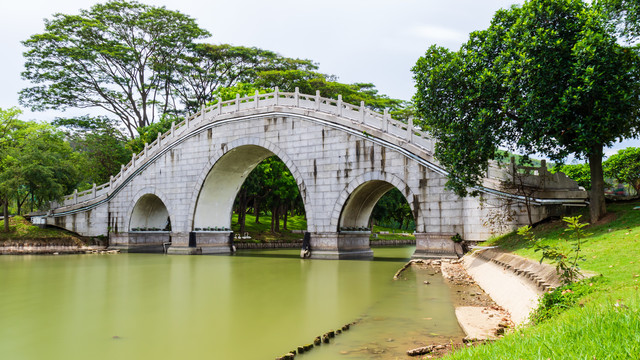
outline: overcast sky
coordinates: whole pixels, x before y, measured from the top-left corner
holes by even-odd
[[[397,98],[409,100],[415,92],[410,69],[431,44],[457,49],[467,38],[469,32],[487,28],[495,11],[521,1],[507,0],[333,0],[312,1],[298,0],[149,0],[142,2],[182,12],[196,19],[199,25],[213,33],[208,42],[259,47],[277,52],[284,56],[309,59],[319,63],[321,72],[338,76],[340,81],[345,83],[364,82],[374,83],[381,93]],[[32,35],[44,31],[44,18],[51,18],[53,13],[77,14],[79,9],[87,9],[97,2],[92,0],[31,0],[13,1],[3,0],[0,16],[1,51],[0,62],[0,107],[5,108],[19,105],[17,92],[29,84],[20,78],[24,62],[22,54],[24,50],[20,42]],[[25,109],[24,119],[52,120],[60,112],[32,113]],[[635,141],[622,146],[640,146],[640,142]]]

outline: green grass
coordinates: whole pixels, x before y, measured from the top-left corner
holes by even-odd
[[[450,355],[447,359],[611,359],[640,359],[640,293],[638,289],[640,276],[640,211],[632,209],[640,203],[610,204],[607,209],[611,214],[604,222],[586,227],[592,234],[583,245],[583,253],[588,259],[580,265],[585,270],[603,275],[603,280],[596,282],[594,291],[580,299],[574,306],[556,316],[537,325],[524,326],[496,343],[464,349]],[[540,255],[534,252],[531,246],[514,233],[488,241],[486,245],[496,245],[520,255],[539,261]],[[566,245],[564,226],[560,220],[537,227],[534,231],[537,237],[548,245]]]
[[[33,225],[21,216],[16,216],[9,219],[10,230],[8,233],[0,231],[0,243],[7,244],[38,244],[53,243],[63,245],[83,245],[82,239],[78,236],[63,230],[52,228],[47,228],[43,229]],[[0,221],[0,230],[4,229],[4,221]]]
[[[374,225],[373,228],[372,234],[370,238],[371,241],[388,240],[415,240],[413,233],[407,230],[403,230],[390,228]],[[381,232],[389,232],[389,234],[378,234],[377,239],[373,233],[379,233]]]
[[[283,230],[283,223],[281,220],[280,229],[280,233],[272,233],[270,229],[271,219],[271,215],[260,215],[260,224],[255,224],[255,216],[247,213],[245,223],[245,232],[248,232],[251,237],[251,240],[239,240],[242,241],[263,242],[282,241],[287,242],[301,240],[304,235],[300,233],[292,233],[291,230],[305,230],[307,226],[304,216],[289,216],[287,220],[287,230]],[[235,232],[239,232],[239,226],[237,222],[237,214],[234,213],[232,217],[232,230]]]

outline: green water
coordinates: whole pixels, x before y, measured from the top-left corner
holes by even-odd
[[[409,348],[422,345],[436,339],[460,338],[464,335],[458,327],[450,300],[450,291],[439,276],[409,271],[404,280],[392,281],[393,274],[402,266],[414,249],[408,248],[374,249],[376,261],[339,261],[301,260],[295,250],[248,252],[234,256],[174,256],[142,254],[44,256],[0,256],[0,357],[4,359],[272,359],[300,345],[311,343],[315,337],[357,319],[362,320],[347,332],[335,338],[329,346],[320,346],[299,359],[385,359],[408,358],[402,354]],[[423,285],[424,276],[432,283]]]

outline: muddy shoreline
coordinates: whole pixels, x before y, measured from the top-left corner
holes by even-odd
[[[473,279],[464,268],[462,260],[413,260],[409,262],[395,274],[394,279],[402,277],[402,272],[411,267],[429,269],[436,273],[440,273],[449,286],[459,325],[467,336],[461,339],[453,339],[445,343],[426,343],[421,347],[407,350],[407,356],[423,356],[420,358],[438,358],[458,349],[465,347],[472,346],[499,339],[510,328],[514,327],[509,312],[498,305],[493,300]],[[429,279],[424,276],[423,281],[425,285],[429,285]]]

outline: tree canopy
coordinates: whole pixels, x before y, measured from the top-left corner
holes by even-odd
[[[589,161],[592,181],[591,200],[591,217],[593,222],[605,214],[602,163],[603,147],[612,145],[616,140],[637,136],[640,131],[639,109],[640,105],[639,57],[635,50],[619,44],[603,13],[580,0],[532,0],[496,13],[488,29],[471,33],[469,40],[456,52],[432,45],[413,68],[417,91],[414,100],[425,125],[437,139],[436,157],[450,173],[448,187],[461,196],[467,195],[470,187],[478,185],[484,175],[488,161],[499,156],[499,146],[527,154],[539,153],[557,161],[571,154]]]
[[[616,180],[620,182],[627,183],[634,187],[637,193],[640,194],[640,148],[632,147],[619,150],[617,153],[609,157],[604,163],[604,169],[606,176]]]
[[[134,2],[113,0],[103,4],[96,4],[88,10],[81,10],[78,15],[54,14],[53,19],[45,20],[45,32],[32,36],[22,44],[28,49],[24,54],[26,60],[23,78],[35,84],[20,91],[20,102],[34,110],[98,107],[110,113],[123,122],[132,138],[136,128],[149,125],[158,116],[176,107],[172,86],[178,60],[184,55],[194,40],[206,37],[209,33],[197,25],[194,19],[178,12]]]
[[[25,122],[18,119],[20,111],[14,108],[6,110],[0,109],[0,117],[2,132],[0,140],[0,196],[6,208],[9,202],[14,200],[19,208],[27,201],[31,203],[33,210],[38,208],[49,201],[57,199],[64,195],[72,192],[78,183],[77,157],[65,139],[63,133],[57,130],[50,125],[33,122]]]

